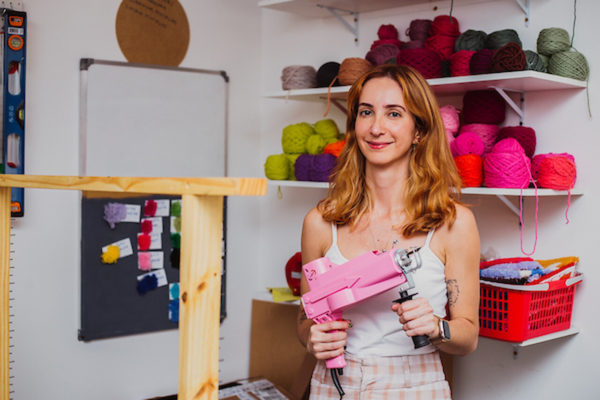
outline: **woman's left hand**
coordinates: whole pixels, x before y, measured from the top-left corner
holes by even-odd
[[[400,322],[403,326],[404,330],[408,336],[425,335],[429,337],[435,337],[439,336],[438,317],[434,315],[433,310],[429,302],[426,298],[417,298],[401,303],[396,303],[391,306],[392,310],[397,313]]]

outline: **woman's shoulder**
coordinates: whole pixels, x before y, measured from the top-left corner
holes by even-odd
[[[468,207],[461,204],[455,203],[456,214],[454,219],[451,223],[447,222],[437,229],[436,230],[436,235],[445,245],[452,243],[457,240],[466,239],[474,235],[478,235],[475,218],[473,212]]]
[[[331,223],[326,221],[323,217],[320,211],[317,207],[314,207],[305,215],[303,225],[304,223],[304,229],[307,229],[314,233],[330,230]]]
[[[303,251],[310,249],[310,253],[315,254],[319,256],[323,256],[332,243],[332,234],[331,223],[326,221],[316,206],[307,213],[304,219],[302,231],[302,245]]]

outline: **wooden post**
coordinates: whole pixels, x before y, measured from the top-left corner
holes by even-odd
[[[179,355],[179,381],[178,400],[203,399],[218,400],[218,366],[220,311],[220,295],[222,252],[222,234],[223,196],[182,195],[182,212],[180,284]]]
[[[10,370],[9,357],[9,307],[10,287],[9,283],[10,255],[10,235],[11,213],[10,209],[11,195],[11,187],[2,187],[0,190],[0,400],[9,400],[10,394],[9,374]]]

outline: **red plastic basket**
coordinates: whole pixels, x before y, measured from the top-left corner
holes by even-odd
[[[479,335],[512,342],[521,342],[525,340],[570,328],[574,294],[577,283],[581,282],[583,278],[580,274],[572,278],[533,285],[512,285],[480,281]]]

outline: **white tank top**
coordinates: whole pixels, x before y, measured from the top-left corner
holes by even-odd
[[[437,350],[432,344],[415,350],[412,339],[405,334],[396,314],[390,307],[399,296],[399,291],[395,288],[378,295],[373,297],[344,312],[344,319],[351,320],[353,327],[347,330],[348,335],[346,351],[350,354],[360,357],[367,356],[398,356],[429,353]],[[424,297],[428,299],[436,315],[444,318],[446,314],[447,295],[443,262],[436,256],[430,248],[430,243],[434,230],[428,233],[424,246],[419,250],[422,260],[422,266],[412,274],[416,287],[409,293],[418,292],[415,297]],[[337,226],[332,223],[332,244],[325,255],[335,264],[341,264],[348,261],[340,252],[337,242]]]

